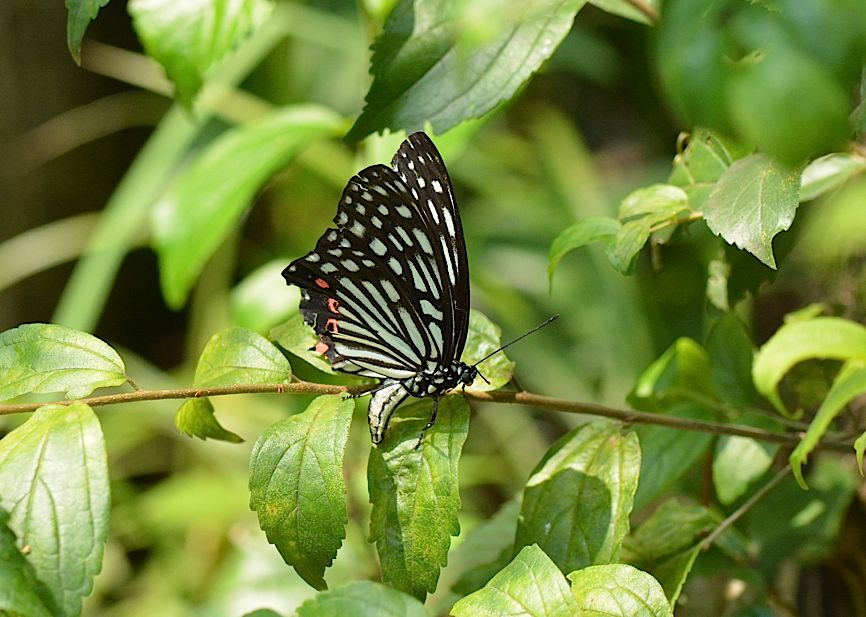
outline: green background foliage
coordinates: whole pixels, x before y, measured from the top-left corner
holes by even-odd
[[[0,5],[1,34],[0,82],[11,103],[0,121],[4,224],[0,239],[0,613],[32,615],[502,615],[765,615],[866,614],[866,576],[859,551],[866,520],[860,471],[866,444],[866,284],[863,277],[866,182],[866,6],[859,0],[591,0],[374,0],[194,2],[69,0],[40,7],[13,0]],[[437,423],[420,438],[432,401],[407,403],[394,416],[381,446],[370,448],[365,400],[282,391],[298,381],[358,387],[367,382],[331,372],[297,310],[299,296],[278,274],[289,261],[307,252],[331,221],[346,180],[366,165],[388,162],[408,130],[432,133],[455,185],[469,256],[473,307],[464,360],[471,363],[557,312],[561,319],[478,367],[488,380],[440,401]],[[476,399],[516,390],[617,408],[624,423],[565,411],[561,401],[503,405]],[[94,395],[127,396],[123,405],[50,404]],[[138,400],[136,393],[180,388],[187,400]],[[204,396],[203,390],[237,386],[246,394]],[[16,414],[7,404],[33,403],[38,412]]]

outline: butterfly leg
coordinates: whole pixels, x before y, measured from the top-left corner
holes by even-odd
[[[427,430],[431,428],[435,423],[438,411],[438,407],[439,397],[437,396],[433,398],[433,406],[431,415],[427,423],[422,430],[417,442],[415,446],[415,450],[419,448],[422,442]]]

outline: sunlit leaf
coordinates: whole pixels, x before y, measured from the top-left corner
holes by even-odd
[[[801,190],[800,197],[802,201],[811,200],[842,185],[853,176],[866,172],[866,158],[852,153],[833,153],[818,158],[809,163],[803,171],[801,178]]]
[[[618,217],[621,221],[634,217],[650,217],[654,223],[668,219],[688,208],[688,195],[679,187],[668,184],[657,184],[635,190],[624,198],[619,206]]]
[[[178,98],[185,106],[190,106],[207,73],[265,21],[273,8],[269,0],[201,0],[178,2],[171,0],[130,0],[128,6],[134,29],[147,53],[161,64],[170,80],[174,83]]]
[[[471,366],[501,346],[501,329],[480,312],[471,308],[470,313],[469,328],[465,347],[461,360]],[[504,351],[495,354],[478,366],[478,370],[490,383],[486,383],[478,376],[469,388],[481,391],[498,389],[507,384],[511,379],[513,374],[515,363],[508,359]]]
[[[371,133],[386,129],[411,131],[423,129],[425,121],[431,123],[435,133],[442,133],[465,120],[480,117],[511,96],[553,53],[570,30],[575,16],[586,0],[540,0],[529,4],[507,3],[503,10],[513,11],[509,18],[497,21],[502,26],[497,32],[480,37],[462,36],[458,22],[450,17],[451,8],[447,0],[402,0],[392,11],[373,47],[372,69],[373,82],[367,95],[365,109],[346,137],[350,141],[356,141]]]
[[[336,135],[342,127],[342,120],[327,108],[299,105],[282,109],[254,124],[230,129],[210,144],[198,158],[178,176],[175,183],[154,207],[153,218],[154,245],[159,256],[161,286],[167,302],[176,309],[183,305],[193,284],[207,261],[229,234],[266,180],[287,164],[302,150],[314,141]]]
[[[577,614],[577,604],[571,594],[560,570],[538,546],[532,545],[523,548],[513,560],[481,589],[457,602],[451,609],[451,614],[457,617],[499,617],[506,615],[533,617],[569,617]]]
[[[636,433],[623,433],[620,424],[601,421],[581,425],[554,444],[527,482],[515,539],[515,549],[537,543],[564,573],[594,564],[615,562],[618,558],[623,539],[629,528],[629,520],[641,465],[641,454]]]
[[[285,285],[274,285],[275,281],[281,281],[280,274],[287,264],[288,260],[278,259],[269,262],[250,273],[232,289],[230,297],[230,306],[234,324],[263,334],[297,310],[300,298],[298,287]]]
[[[607,12],[641,23],[648,25],[652,25],[653,21],[645,11],[638,10],[635,3],[629,2],[626,0],[590,0],[590,4]],[[649,0],[643,4],[650,11],[654,11],[657,16],[660,5],[660,0]]]
[[[642,373],[628,397],[628,401],[637,408],[654,411],[666,410],[675,402],[693,400],[695,396],[712,398],[716,395],[711,376],[711,368],[708,354],[700,345],[690,338],[681,337]]]
[[[713,482],[719,502],[728,506],[745,494],[751,484],[762,476],[771,466],[779,447],[775,444],[737,435],[723,435],[716,443],[712,466]],[[782,432],[782,427],[771,419],[761,416],[744,416],[737,421],[738,425],[751,426],[775,432]]]
[[[67,399],[87,397],[95,388],[118,386],[126,381],[124,363],[114,349],[99,339],[89,334],[53,324],[27,324],[0,333],[0,401],[29,393],[66,392]]]
[[[577,601],[578,610],[573,614],[590,617],[673,617],[673,611],[659,582],[650,575],[631,566],[623,564],[608,564],[588,567],[571,573],[568,577],[572,584],[571,590]]]
[[[354,407],[354,400],[333,396],[324,396],[318,398],[303,412],[276,423],[264,431],[254,447],[250,461],[250,506],[258,515],[260,526],[288,564],[292,565],[302,578],[318,590],[326,587],[323,575],[325,568],[330,565],[345,536],[345,526],[347,522],[346,490],[343,478],[343,457]]]
[[[752,373],[757,390],[772,403],[781,414],[790,415],[778,394],[778,386],[783,377],[793,366],[802,361],[813,358],[845,360],[859,360],[866,359],[866,327],[858,323],[835,317],[818,317],[813,319],[784,324],[759,350],[755,358]]]
[[[704,207],[704,217],[710,229],[727,242],[751,253],[766,265],[775,268],[776,264],[772,248],[772,240],[780,232],[788,229],[792,223],[800,200],[800,172],[781,165],[765,154],[755,154],[734,162],[720,179],[711,193]]]
[[[240,436],[222,427],[215,417],[213,406],[208,398],[193,398],[185,401],[178,410],[175,417],[175,425],[180,432],[193,437],[198,437],[202,439],[213,439],[236,443],[244,442]]]
[[[100,424],[90,407],[82,403],[73,403],[68,406],[51,405],[40,408],[23,424],[0,441],[0,507],[11,513],[9,525],[18,538],[19,547],[29,546],[27,558],[41,581],[45,584],[61,614],[73,616],[80,614],[82,601],[93,589],[93,578],[101,568],[103,550],[108,531],[109,491],[106,451]]]
[[[371,451],[368,466],[368,483],[373,510],[371,516],[370,539],[376,542],[384,582],[420,599],[436,588],[440,568],[446,563],[451,537],[459,532],[457,515],[460,505],[458,478],[458,460],[468,431],[469,409],[465,399],[458,395],[440,398],[436,422],[424,435],[419,444],[422,429],[430,418],[432,401],[424,401],[402,406],[392,418],[383,442]]]
[[[260,335],[244,328],[231,327],[214,334],[207,343],[199,359],[195,374],[194,385],[198,387],[215,387],[242,384],[287,383],[291,378],[291,368],[285,357],[276,346]]]

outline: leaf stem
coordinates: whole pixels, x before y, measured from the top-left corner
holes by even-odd
[[[555,398],[523,391],[496,391],[488,392],[467,390],[464,395],[471,400],[505,404],[518,404],[545,409],[609,418],[632,424],[645,424],[670,427],[674,429],[708,433],[716,435],[735,435],[792,446],[796,446],[802,439],[802,432],[775,432],[754,427],[677,417],[633,410],[614,408],[592,403],[578,402]],[[342,386],[299,381],[290,383],[246,384],[218,387],[187,388],[156,390],[142,390],[85,398],[80,401],[92,407],[143,401],[260,393],[284,393],[322,395],[331,394],[362,394],[371,389],[374,385]],[[0,404],[0,416],[31,412],[48,404],[69,405],[72,400],[61,400],[49,403]],[[817,445],[818,449],[846,452],[850,452],[853,447],[851,443],[832,440],[823,440]]]

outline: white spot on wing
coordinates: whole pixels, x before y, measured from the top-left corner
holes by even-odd
[[[444,217],[448,233],[453,239],[456,235],[456,232],[450,211],[447,208],[443,210],[443,217]]]
[[[434,191],[441,194],[443,191],[441,183],[437,180],[433,179],[435,180],[432,180],[431,185]]]
[[[359,238],[363,237],[365,232],[365,228],[359,221],[355,221],[350,228],[350,232]]]
[[[400,205],[395,208],[396,212],[403,217],[408,219],[412,217],[412,213],[410,209],[404,205]]]
[[[374,238],[369,245],[372,251],[379,256],[383,256],[387,251],[386,246],[378,238]]]
[[[436,224],[440,223],[439,215],[438,211],[436,207],[433,203],[431,199],[427,199],[427,204],[428,208],[431,213],[434,220]]]
[[[389,267],[393,270],[395,274],[399,276],[402,275],[403,270],[401,264],[396,259],[391,257],[388,262]]]

